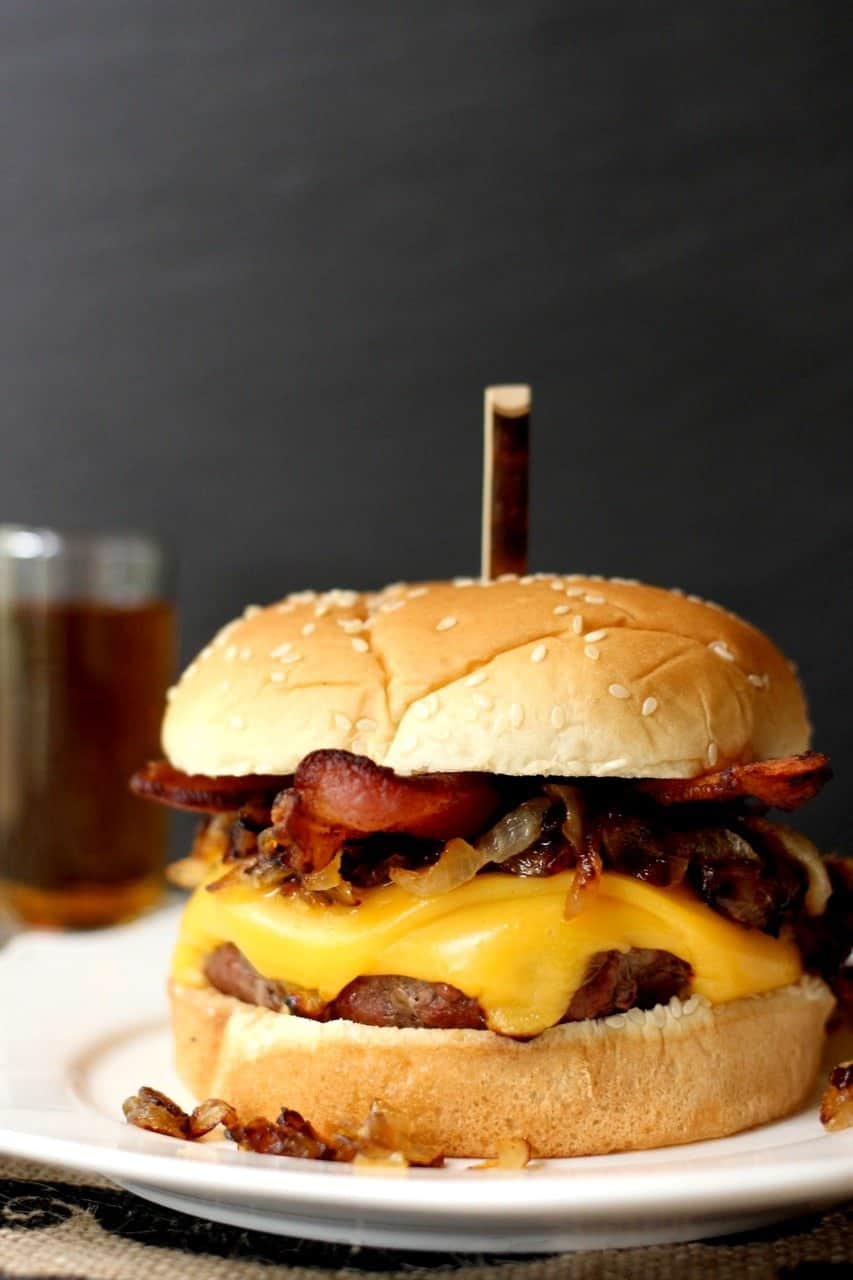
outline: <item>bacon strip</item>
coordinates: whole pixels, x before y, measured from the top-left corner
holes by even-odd
[[[806,753],[799,755],[747,764],[735,765],[690,779],[645,779],[636,784],[638,790],[648,795],[657,803],[667,805],[727,800],[749,797],[755,798],[765,805],[785,810],[794,810],[815,796],[832,776],[828,757],[819,753]]]
[[[500,805],[500,793],[492,780],[485,774],[449,773],[401,777],[363,757],[339,750],[318,750],[305,757],[296,770],[293,788],[279,795],[271,814],[277,839],[297,846],[293,865],[301,872],[325,867],[346,839],[376,833],[401,833],[426,839],[443,840],[477,834],[485,827]]]
[[[354,832],[405,832],[411,835],[439,840],[478,833],[498,807],[500,795],[489,775],[465,773],[438,773],[407,777],[399,776],[364,757],[337,750],[318,750],[307,755],[297,768],[294,784],[302,802],[315,819],[328,825],[345,827]]]
[[[131,776],[130,788],[136,795],[184,810],[207,812],[233,812],[254,801],[271,802],[276,793],[289,784],[290,777],[267,775],[223,776],[189,775],[173,767],[165,759],[148,763]]]

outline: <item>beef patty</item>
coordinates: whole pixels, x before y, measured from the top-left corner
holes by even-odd
[[[346,986],[332,1002],[323,1002],[318,993],[260,975],[233,943],[223,943],[207,956],[204,969],[206,978],[217,990],[244,1002],[321,1021],[343,1019],[372,1026],[483,1030],[488,1026],[480,1002],[451,985],[396,975],[360,976]],[[589,962],[584,981],[573,997],[561,1022],[571,1022],[604,1017],[634,1007],[648,1009],[667,1002],[674,996],[685,997],[689,992],[692,971],[688,964],[668,951],[634,948],[624,952],[613,950],[596,953]]]

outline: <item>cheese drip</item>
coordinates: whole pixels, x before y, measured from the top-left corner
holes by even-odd
[[[690,964],[694,973],[692,991],[717,1004],[797,982],[803,970],[796,946],[725,920],[684,886],[661,889],[617,873],[604,873],[599,890],[579,915],[567,920],[563,911],[574,873],[570,871],[548,878],[519,878],[490,872],[443,896],[420,900],[394,885],[365,891],[360,906],[318,905],[274,892],[263,895],[251,886],[234,885],[214,893],[198,888],[185,909],[173,962],[173,977],[181,984],[204,986],[204,958],[223,941],[235,944],[262,975],[315,990],[329,1002],[355,977],[388,974],[449,983],[480,1002],[491,1029],[512,1036],[533,1036],[560,1021],[596,952],[634,948],[666,949]]]

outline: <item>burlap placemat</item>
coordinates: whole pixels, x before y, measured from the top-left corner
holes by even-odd
[[[670,1280],[683,1277],[719,1280],[807,1280],[828,1275],[853,1276],[853,1205],[742,1236],[710,1242],[602,1252],[521,1257],[413,1253],[322,1244],[237,1229],[157,1208],[95,1176],[0,1159],[0,1279],[107,1280],[321,1280],[326,1276],[357,1273],[409,1280],[422,1274],[464,1280]]]

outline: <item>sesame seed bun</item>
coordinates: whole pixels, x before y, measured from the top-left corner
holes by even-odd
[[[396,584],[374,595],[345,591],[299,593],[266,608],[252,607],[221,631],[185,672],[171,694],[163,729],[163,749],[173,764],[186,772],[212,775],[289,774],[312,749],[337,748],[361,754],[402,774],[468,769],[512,775],[690,777],[727,764],[795,754],[808,747],[809,729],[802,690],[787,660],[766,636],[728,611],[696,597],[617,579],[537,575],[483,583],[468,579],[415,585]]]
[[[713,1006],[694,997],[651,1010],[555,1027],[524,1043],[485,1031],[378,1028],[342,1021],[320,1023],[242,1003],[215,990],[171,984],[171,1000],[178,1072],[195,1097],[226,1097],[245,1119],[262,1114],[272,1119],[284,1105],[300,1111],[323,1133],[356,1132],[375,1098],[404,1114],[414,1140],[449,1156],[490,1156],[508,1139],[525,1138],[535,1156],[570,1156],[663,1146],[724,1136],[787,1115],[806,1102],[818,1072],[825,1022],[835,1002],[826,985],[808,975],[795,985]]]

